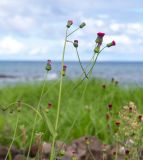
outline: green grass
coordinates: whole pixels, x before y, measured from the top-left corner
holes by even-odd
[[[107,125],[105,116],[107,112],[107,107],[110,102],[113,106],[113,116],[116,118],[118,111],[125,105],[130,101],[134,101],[138,108],[141,113],[143,112],[143,88],[139,87],[124,87],[118,86],[110,82],[99,80],[93,80],[95,79],[89,81],[85,95],[82,95],[84,89],[85,83],[84,83],[75,90],[72,89],[77,83],[78,81],[64,80],[63,85],[62,95],[61,108],[58,139],[68,142],[72,140],[81,136],[88,135],[94,135],[98,137],[105,143],[111,143],[113,138],[107,129]],[[16,104],[12,104],[7,111],[0,111],[0,144],[4,144],[7,145],[11,142],[14,130],[16,124],[16,120],[17,114],[20,114],[20,119],[15,144],[22,148],[21,140],[22,141],[20,126],[24,125],[27,131],[27,146],[29,141],[32,127],[34,119],[36,113],[25,105],[22,105],[22,111],[19,113],[16,112]],[[20,84],[16,86],[4,87],[0,89],[0,106],[7,106],[12,103],[20,100],[25,103],[27,103],[35,107],[37,107],[39,100],[42,87],[42,83],[35,83],[31,84]],[[51,81],[47,82],[44,93],[45,93],[40,104],[41,108],[47,108],[48,101],[53,104],[53,108],[47,113],[46,113],[52,124],[56,123],[55,122],[57,104],[59,87],[59,81]],[[40,117],[37,121],[36,128],[36,132],[44,132],[43,139],[47,141],[51,141],[51,136],[45,122]],[[101,88],[103,84],[106,84],[106,89]],[[15,109],[13,113],[9,113],[11,109]],[[72,129],[71,126],[75,123]]]

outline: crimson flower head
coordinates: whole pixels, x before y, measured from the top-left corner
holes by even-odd
[[[106,46],[109,47],[117,45],[116,44],[116,43],[113,39],[113,41],[107,44]]]
[[[95,41],[98,45],[102,45],[104,35],[106,34],[102,32],[98,32],[97,35],[97,37]]]
[[[112,44],[114,47],[116,44],[116,43],[113,39]]]
[[[97,35],[101,38],[103,38],[105,34],[106,33],[100,32],[98,32]]]

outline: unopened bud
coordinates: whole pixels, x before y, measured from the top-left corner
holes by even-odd
[[[78,46],[78,40],[74,40],[74,43],[73,44],[76,49]]]
[[[86,23],[84,22],[80,24],[79,27],[80,28],[82,28],[86,26]]]
[[[47,61],[46,70],[49,71],[52,69],[51,64],[51,60],[49,60]]]
[[[73,23],[73,21],[72,20],[68,20],[67,24],[67,28],[70,28]]]
[[[63,64],[62,75],[65,76],[67,67],[68,66],[64,65]]]
[[[100,45],[97,45],[94,50],[94,53],[99,53],[100,51]]]

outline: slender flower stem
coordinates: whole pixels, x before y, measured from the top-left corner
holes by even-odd
[[[69,42],[73,44],[73,41],[67,40],[67,42]]]
[[[20,103],[26,106],[38,114],[38,115],[42,120],[42,117],[39,111],[33,107],[33,106],[28,104],[24,102],[22,102]]]
[[[34,132],[36,127],[37,117],[38,119],[38,113],[37,113],[40,107],[41,100],[43,95],[46,83],[47,75],[46,73],[46,79],[44,81],[41,93],[40,98],[38,103],[37,110],[34,121],[31,135],[30,143],[27,156],[26,160],[28,160],[30,152],[31,147],[32,145],[32,141],[34,136]]]
[[[75,32],[80,29],[79,27],[73,31],[66,36],[68,37]]]
[[[88,75],[87,77],[86,72],[82,65],[78,51],[77,47],[76,50],[76,51],[79,62],[81,68],[83,72],[83,73],[88,80]],[[68,40],[66,41],[69,42],[73,44],[74,44],[72,41]]]
[[[84,74],[87,79],[88,79],[88,77],[82,65],[78,51],[77,47],[76,49],[77,57],[78,57],[79,63]]]
[[[94,53],[90,61],[88,62],[90,62],[94,61],[95,55]],[[86,71],[91,64],[90,63],[86,66],[85,71]],[[79,77],[79,79],[81,79],[84,73],[82,73]]]
[[[98,54],[91,68],[87,74],[87,75],[91,72],[92,72],[93,69],[96,63],[97,59],[99,55],[106,47],[106,46],[102,48]]]
[[[8,110],[9,108],[10,107],[18,102],[13,102],[6,107],[1,106],[4,108],[2,108],[0,107],[1,110],[4,111]]]
[[[62,56],[61,72],[60,81],[59,95],[58,102],[57,112],[56,116],[55,129],[55,133],[53,137],[51,151],[50,160],[54,160],[55,152],[55,148],[54,150],[55,142],[57,137],[57,133],[59,118],[60,111],[61,99],[62,91],[63,77],[62,72],[64,64],[65,48],[66,50],[67,37],[70,35],[67,35],[68,27],[66,30],[66,34],[65,38],[63,51]]]
[[[5,160],[7,160],[8,156],[9,156],[10,152],[11,149],[15,139],[18,126],[19,118],[19,113],[17,116],[16,124],[15,128],[14,133],[11,144],[10,144],[7,154],[5,158]]]
[[[102,49],[101,50],[97,55],[94,61],[92,66],[86,75],[88,76],[92,71],[96,63],[97,59],[99,55],[106,47],[106,46]],[[74,90],[78,88],[83,82],[86,78],[85,76],[74,88]]]

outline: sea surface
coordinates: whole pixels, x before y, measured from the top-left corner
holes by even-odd
[[[46,62],[40,61],[0,61],[0,86],[7,85],[14,85],[18,83],[23,83],[27,82],[40,81],[44,79],[46,71],[45,70]],[[107,79],[105,80],[110,80],[114,77],[120,84],[127,85],[143,85],[143,62],[98,62],[94,68],[93,71],[92,76],[96,78]],[[67,66],[66,78],[71,79],[78,79],[82,73],[82,71],[78,62],[64,62]],[[60,75],[61,62],[52,62],[52,71],[49,72],[47,79],[49,80],[58,79]],[[88,62],[83,62],[83,65],[85,68],[91,64]]]

